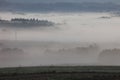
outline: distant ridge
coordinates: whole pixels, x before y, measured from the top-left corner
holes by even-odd
[[[104,2],[106,3],[102,2],[101,3],[99,2],[91,2],[85,1],[87,2],[82,2],[82,1],[78,3],[77,1],[73,2],[72,1],[74,0],[72,0],[68,2],[69,1],[64,2],[66,1],[62,2],[56,2],[56,0],[55,1],[54,3],[50,2],[52,3],[46,2],[48,3],[45,3],[41,1],[37,3],[29,3],[31,2],[21,3],[20,2],[18,3],[17,1],[13,2],[6,0],[8,1],[0,0],[0,11],[15,11],[30,12],[107,12],[120,11],[120,4],[109,2]]]

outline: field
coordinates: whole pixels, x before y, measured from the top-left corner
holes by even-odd
[[[120,66],[43,66],[39,67],[24,67],[8,68],[1,68],[0,71],[0,80],[120,80]]]

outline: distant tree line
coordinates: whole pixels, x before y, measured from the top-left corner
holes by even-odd
[[[29,19],[21,18],[14,18],[12,19],[11,20],[11,21],[15,21],[24,22],[50,22],[47,20],[40,20],[33,18]]]
[[[33,18],[29,19],[21,18],[14,18],[10,20],[4,20],[0,19],[0,25],[4,25],[7,26],[5,25],[12,26],[22,26],[20,25],[25,26],[54,26],[55,24],[56,23],[46,20],[41,20]]]

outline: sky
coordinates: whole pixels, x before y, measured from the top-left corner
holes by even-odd
[[[9,0],[7,1],[20,2],[109,2],[120,3],[120,0]]]

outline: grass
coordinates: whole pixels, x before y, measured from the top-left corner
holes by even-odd
[[[36,67],[20,67],[6,68],[0,68],[0,73],[33,73],[48,72],[54,72],[52,71],[61,72],[120,72],[120,66],[40,66]]]
[[[112,80],[120,80],[120,66],[42,66],[38,67],[22,67],[6,68],[0,68],[0,80],[109,80],[107,79]]]

